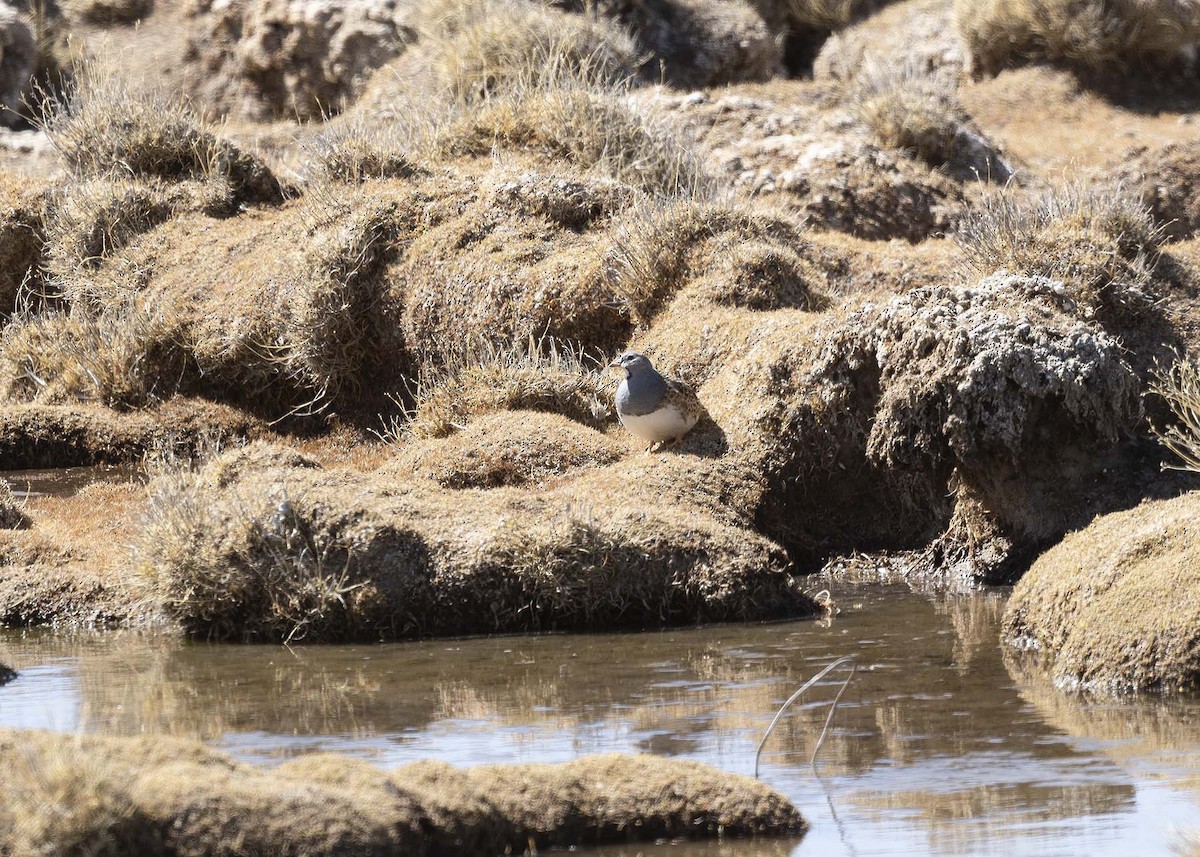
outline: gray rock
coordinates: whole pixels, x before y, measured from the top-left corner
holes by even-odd
[[[18,115],[15,111],[20,111],[34,71],[36,59],[36,48],[33,34],[28,22],[16,9],[0,0],[0,125],[13,126],[17,121]]]

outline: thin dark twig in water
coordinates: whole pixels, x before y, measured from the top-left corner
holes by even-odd
[[[803,685],[788,698],[779,709],[766,731],[758,746],[755,757],[755,778],[759,776],[760,759],[763,748],[784,713],[803,693],[833,670],[848,665],[850,666],[849,672],[832,705],[820,737],[810,761],[810,765],[815,765],[816,758],[838,704],[856,669],[852,657],[844,657],[833,661]]]

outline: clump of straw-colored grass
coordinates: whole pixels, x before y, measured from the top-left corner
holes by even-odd
[[[1158,371],[1150,390],[1161,397],[1166,403],[1175,419],[1175,423],[1162,428],[1152,425],[1152,431],[1157,440],[1176,457],[1177,461],[1163,466],[1172,469],[1187,470],[1200,473],[1200,369],[1195,360],[1177,354],[1174,361],[1169,367]]]
[[[1093,188],[1073,183],[1036,195],[1023,195],[1018,188],[1005,188],[986,196],[962,223],[955,237],[971,270],[985,276],[999,270],[1063,281],[1084,308],[1118,318],[1150,303],[1162,232],[1144,204],[1120,188]]]
[[[430,363],[415,385],[409,421],[392,424],[390,434],[426,438],[445,437],[460,429],[474,418],[499,411],[522,409],[557,413],[588,425],[596,425],[608,415],[598,393],[604,382],[602,364],[583,352],[553,340],[531,340],[503,347],[487,341],[456,353],[443,351],[441,364]]]

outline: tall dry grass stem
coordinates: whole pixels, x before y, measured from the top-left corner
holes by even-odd
[[[831,705],[830,710],[810,760],[810,765],[815,766],[818,754],[825,739],[828,729],[842,697],[857,669],[854,658],[848,656],[836,660],[824,668],[793,693],[781,706],[760,741],[755,754],[754,776],[758,779],[761,754],[766,743],[784,714],[807,690],[835,669],[847,669],[847,675]]]

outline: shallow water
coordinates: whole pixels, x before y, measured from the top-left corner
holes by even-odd
[[[610,848],[594,853],[670,857],[760,857],[768,855],[1144,855],[1168,853],[1172,829],[1200,827],[1200,701],[1148,699],[1118,702],[1065,697],[1003,660],[997,641],[1002,595],[925,596],[894,585],[834,589],[843,612],[833,621],[715,627],[646,634],[515,637],[386,645],[295,648],[211,646],[125,633],[94,635],[0,632],[0,660],[21,670],[20,678],[0,689],[0,726],[197,736],[248,761],[268,765],[307,751],[339,751],[391,766],[425,757],[463,765],[490,762],[563,760],[594,752],[639,751],[697,759],[733,772],[752,773],[755,745],[782,700],[822,666],[843,655],[854,655],[861,668],[842,701],[814,772],[807,763],[840,680],[836,673],[784,719],[764,752],[762,778],[790,796],[814,824],[804,841]]]
[[[83,488],[92,484],[127,480],[135,477],[138,472],[135,468],[124,466],[82,466],[74,467],[0,471],[0,479],[6,480],[17,498],[30,498],[46,496],[59,497],[71,497]]]

